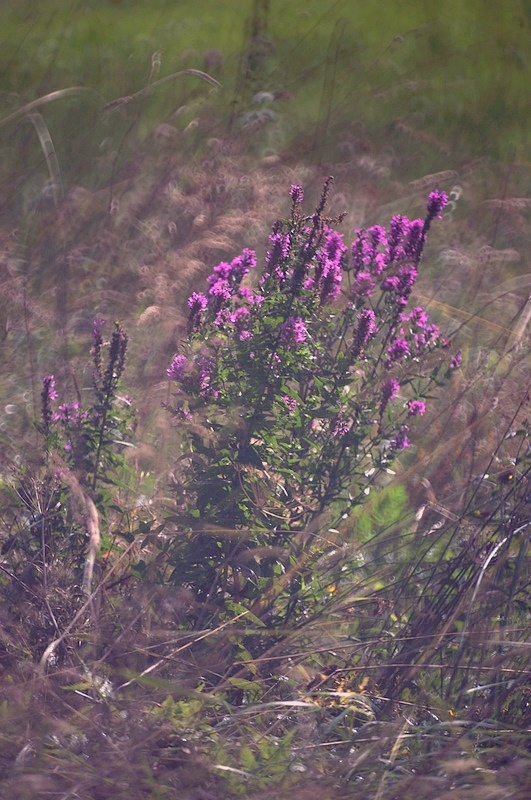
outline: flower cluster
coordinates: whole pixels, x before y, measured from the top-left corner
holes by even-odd
[[[428,229],[447,201],[444,192],[431,192],[425,219],[410,220],[401,214],[393,217],[388,228],[378,225],[357,231],[350,248],[324,213],[330,181],[326,183],[319,205],[312,216],[302,215],[303,189],[291,186],[291,219],[273,225],[262,275],[252,278],[257,256],[249,249],[230,262],[220,262],[207,280],[207,291],[190,295],[189,337],[167,370],[180,402],[172,409],[178,420],[200,420],[212,437],[200,443],[195,433],[188,441],[192,452],[198,448],[203,458],[190,460],[190,471],[183,479],[200,512],[218,523],[256,525],[257,521],[266,528],[278,525],[279,517],[288,522],[296,508],[304,507],[306,520],[343,497],[355,504],[365,498],[368,485],[397,453],[410,445],[408,421],[426,414],[425,398],[449,371],[437,351],[449,344],[421,306],[408,307]],[[243,463],[279,476],[274,511],[259,512],[247,482],[259,480],[241,468]],[[457,353],[451,365],[458,366]]]

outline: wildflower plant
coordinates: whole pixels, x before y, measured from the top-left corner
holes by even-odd
[[[123,476],[121,469],[124,464],[123,447],[130,437],[134,418],[130,401],[119,393],[120,380],[124,369],[128,339],[122,328],[117,323],[107,343],[103,338],[103,321],[94,323],[92,354],[93,365],[92,386],[79,390],[75,382],[77,398],[74,402],[61,396],[54,375],[46,375],[42,380],[40,419],[36,426],[43,440],[38,461],[14,469],[12,485],[8,487],[9,523],[13,532],[2,551],[13,578],[10,599],[16,598],[15,589],[31,585],[32,605],[25,622],[39,657],[70,622],[73,607],[82,605],[93,590],[94,569],[101,542],[100,518],[108,522],[113,511],[120,510],[116,492]],[[15,619],[20,616],[15,602],[9,607]],[[106,544],[111,542],[108,523],[104,532]],[[62,658],[67,651],[61,647]],[[82,394],[90,399],[82,401]]]
[[[134,413],[131,400],[117,394],[124,368],[128,342],[128,336],[117,322],[109,342],[105,343],[103,337],[104,320],[95,320],[93,327],[93,339],[92,352],[93,362],[91,404],[84,406],[78,389],[76,402],[60,402],[54,375],[45,376],[42,381],[41,402],[41,418],[38,428],[45,438],[46,452],[57,452],[68,466],[74,470],[86,488],[95,493],[99,482],[109,481],[109,473],[119,462],[117,445],[125,443],[133,427]],[[108,349],[107,364],[103,365],[104,353]]]
[[[388,229],[378,225],[359,230],[349,248],[335,226],[344,218],[327,219],[325,211],[331,180],[327,180],[314,214],[303,214],[303,189],[292,185],[290,219],[274,223],[261,275],[253,277],[258,263],[254,251],[246,249],[231,262],[215,266],[204,293],[193,293],[189,300],[188,338],[166,371],[176,391],[171,410],[184,436],[181,474],[177,483],[178,504],[194,530],[208,523],[234,534],[203,534],[189,540],[189,572],[176,562],[176,573],[197,585],[199,572],[211,567],[204,585],[210,596],[222,590],[252,597],[263,590],[268,559],[252,555],[263,547],[301,549],[305,533],[327,514],[343,518],[364,502],[373,485],[390,467],[397,454],[409,445],[416,418],[425,414],[427,397],[451,372],[445,352],[450,344],[424,310],[410,302],[428,230],[448,201],[444,192],[431,192],[425,220],[394,216]]]
[[[128,337],[117,322],[108,343],[103,340],[104,321],[96,320],[93,327],[92,360],[92,388],[81,390],[90,396],[90,401],[83,403],[81,392],[75,382],[77,398],[72,403],[59,396],[54,375],[47,375],[42,380],[40,421],[37,427],[44,440],[44,451],[39,478],[23,472],[19,477],[19,496],[38,523],[40,532],[39,552],[47,554],[48,564],[73,560],[79,570],[87,552],[86,535],[89,540],[83,585],[85,592],[89,592],[96,555],[100,545],[99,514],[106,518],[116,502],[116,490],[120,483],[119,470],[125,466],[123,450],[134,428],[134,410],[130,399],[118,393],[126,357]]]

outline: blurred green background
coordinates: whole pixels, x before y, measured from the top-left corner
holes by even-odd
[[[109,115],[103,121],[98,112],[107,103],[140,90],[150,82],[188,66],[214,72],[224,85],[218,100],[228,116],[259,90],[284,98],[288,109],[276,141],[283,146],[295,141],[303,155],[319,147],[320,156],[334,159],[338,129],[363,126],[383,142],[398,125],[403,134],[410,129],[423,133],[416,141],[419,163],[401,163],[407,173],[437,168],[455,168],[466,159],[484,156],[527,162],[531,106],[529,101],[531,38],[531,1],[455,0],[435,4],[429,0],[339,0],[323,3],[316,0],[265,1],[247,0],[160,0],[156,2],[44,0],[6,0],[0,8],[0,102],[2,118],[24,103],[55,90],[80,85],[93,93],[57,102],[47,113],[56,148],[68,170],[104,143],[109,134]],[[140,137],[205,86],[180,78],[163,83],[143,101]],[[254,37],[252,85],[242,86],[242,62]],[[439,165],[426,163],[426,150],[440,145]],[[5,164],[13,129],[0,132]],[[208,51],[214,49],[223,55],[223,64],[209,62]]]

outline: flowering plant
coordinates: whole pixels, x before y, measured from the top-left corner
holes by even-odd
[[[106,366],[102,365],[105,345],[102,333],[104,324],[103,320],[95,320],[93,328],[93,343],[92,402],[90,406],[83,407],[81,394],[77,388],[77,401],[56,404],[59,398],[54,375],[45,376],[42,381],[41,402],[41,419],[39,428],[45,439],[47,452],[57,451],[69,467],[74,469],[84,485],[94,491],[99,481],[108,478],[108,470],[117,464],[116,443],[127,437],[127,431],[131,426],[133,413],[131,401],[127,397],[118,398],[117,391],[124,368],[128,342],[128,337],[117,322],[108,344],[108,357]]]
[[[310,217],[302,214],[303,189],[292,185],[290,219],[274,223],[262,273],[257,279],[242,283],[256,269],[256,254],[247,248],[231,262],[217,264],[208,280],[205,293],[193,293],[189,300],[188,338],[166,372],[175,386],[175,401],[171,409],[184,433],[182,470],[177,482],[178,503],[194,529],[208,523],[236,531],[233,540],[202,534],[195,541],[194,571],[210,562],[212,569],[207,584],[211,595],[222,565],[249,562],[254,547],[285,546],[324,514],[335,511],[341,517],[363,502],[379,475],[387,470],[398,452],[409,445],[409,432],[415,417],[425,414],[425,398],[451,371],[441,351],[450,345],[422,307],[409,305],[428,229],[448,201],[444,192],[431,192],[425,220],[394,216],[388,230],[379,225],[358,231],[350,249],[334,226],[344,218],[327,219],[325,210],[331,179],[326,180],[317,210]]]

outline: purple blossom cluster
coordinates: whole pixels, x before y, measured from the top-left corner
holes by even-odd
[[[204,400],[211,398],[215,400],[219,397],[219,390],[212,386],[212,377],[215,361],[213,357],[205,356],[199,356],[197,363],[197,367],[198,373],[197,378],[199,385],[199,390],[201,398]]]
[[[324,243],[317,253],[316,258],[317,265],[315,269],[314,285],[319,293],[320,303],[322,305],[336,300],[340,292],[342,277],[342,268],[341,264],[343,256],[347,249],[343,242],[343,236],[326,225],[324,233]]]
[[[304,192],[303,188],[299,185],[291,185],[289,193],[295,205],[301,205],[303,201],[304,197]]]
[[[379,281],[382,289],[400,306],[406,306],[418,273],[417,268],[419,263],[427,232],[432,220],[441,213],[448,200],[445,192],[435,191],[429,195],[427,216],[424,220],[418,219],[410,220],[401,214],[392,217],[388,231],[380,225],[376,225],[356,231],[356,238],[352,244],[351,252],[354,277],[351,283],[351,291],[353,300],[371,297]]]
[[[212,378],[215,364],[215,360],[213,356],[205,355],[199,355],[193,364],[188,358],[182,354],[177,354],[173,359],[170,366],[167,371],[167,375],[169,379],[179,384],[184,391],[192,393],[197,390],[203,400],[210,398],[216,399],[219,395],[219,391],[212,386]]]
[[[410,447],[410,441],[407,435],[409,431],[409,427],[406,425],[402,425],[399,430],[392,444],[392,449],[400,450],[405,449]]]
[[[170,366],[167,371],[167,375],[170,380],[177,382],[181,382],[185,377],[188,360],[186,356],[182,354],[177,354],[173,359]]]
[[[384,380],[380,390],[381,396],[379,410],[381,416],[382,416],[390,401],[392,401],[397,395],[400,389],[400,384],[396,378],[389,376]]]
[[[462,355],[461,351],[457,351],[452,358],[450,362],[449,368],[452,370],[458,369],[462,362]]]
[[[330,432],[334,438],[342,438],[350,431],[352,423],[345,415],[345,410],[341,409],[337,415],[332,420],[330,428]]]
[[[302,318],[290,316],[281,326],[281,334],[280,341],[288,346],[293,345],[301,344],[305,342],[308,334],[306,326]]]
[[[409,342],[402,336],[397,336],[392,342],[387,351],[388,356],[386,364],[387,368],[390,368],[394,363],[401,362],[408,358],[411,352]]]
[[[215,310],[219,309],[224,301],[230,300],[244,278],[248,274],[250,270],[256,266],[256,256],[255,251],[245,248],[239,256],[235,257],[230,263],[226,262],[221,262],[213,268],[212,274],[207,278],[208,290],[207,289],[208,300],[213,303]]]
[[[294,414],[298,406],[298,401],[288,395],[284,394],[281,398],[288,411],[288,415],[291,416]]]
[[[352,349],[352,354],[355,359],[359,358],[362,354],[368,342],[378,331],[375,312],[371,309],[362,309],[358,315],[358,324],[353,338]]]
[[[416,399],[408,401],[408,411],[411,416],[424,416],[426,409],[426,404],[420,400]]]
[[[291,221],[274,223],[263,270],[256,289],[241,283],[256,264],[255,251],[245,250],[231,262],[219,262],[208,279],[205,293],[194,292],[189,299],[189,349],[173,358],[166,375],[178,385],[177,392],[186,395],[185,403],[174,409],[177,419],[189,419],[190,410],[212,402],[219,407],[247,405],[253,425],[266,418],[271,426],[271,409],[276,409],[285,429],[278,435],[304,436],[320,454],[319,447],[337,447],[350,430],[373,431],[389,444],[391,452],[409,447],[409,427],[399,423],[424,415],[421,357],[448,343],[422,306],[408,307],[429,225],[441,212],[448,200],[443,192],[431,192],[425,220],[395,215],[387,229],[379,224],[357,231],[350,249],[319,208],[312,217],[302,217],[303,190],[299,185],[290,188],[292,203]],[[395,415],[384,414],[401,389],[415,399],[403,400]],[[457,368],[460,359],[457,353],[450,366]],[[257,442],[267,438],[258,427]]]
[[[388,265],[388,243],[386,229],[379,225],[375,225],[365,229],[360,229],[356,231],[356,238],[352,244],[352,260],[355,273],[364,272],[377,275],[381,274]]]
[[[63,424],[70,424],[76,426],[88,419],[89,415],[88,411],[82,409],[79,402],[67,403],[59,405],[52,418],[54,422],[59,422]]]
[[[441,332],[437,325],[429,322],[429,318],[427,313],[421,306],[417,306],[408,313],[402,313],[399,318],[403,325],[401,332],[404,336],[404,329],[407,329],[412,339],[415,348],[418,353],[441,341]]]
[[[287,259],[290,253],[291,237],[289,233],[284,233],[280,230],[280,226],[275,225],[269,239],[271,246],[267,252],[265,259],[268,269],[268,271],[262,276],[261,285],[265,284],[266,280],[272,276],[281,283],[285,282],[288,277]]]

